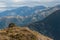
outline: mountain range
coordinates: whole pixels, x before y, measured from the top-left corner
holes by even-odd
[[[22,6],[24,7],[19,7],[11,10],[7,10],[3,12],[0,13],[1,14],[0,17],[7,16],[13,16],[11,15],[15,16],[17,15],[22,16],[28,16],[32,14],[37,10],[40,10],[38,11],[43,10],[47,8],[44,6],[38,6],[34,7]]]
[[[52,38],[54,38],[54,40],[59,40],[60,38],[59,39],[60,35],[59,37],[60,32],[59,34],[60,30],[59,32],[60,28],[59,29],[60,24],[59,21],[60,23],[60,18],[59,20],[60,16],[60,13],[59,15],[60,11],[60,5],[59,5],[49,8],[44,7],[40,6],[41,7],[37,6],[39,7],[32,7],[34,8],[28,7],[24,6],[26,7],[21,7],[16,9],[4,11],[5,12],[0,13],[0,29],[2,29],[8,27],[9,23],[14,23],[18,26],[23,26],[21,27],[26,26],[27,26],[31,29],[39,32],[43,34],[44,35],[48,36]]]
[[[14,9],[13,11],[12,10],[11,11],[4,11],[4,12],[0,13],[0,28],[4,28],[5,25],[7,27],[7,24],[11,23],[12,22],[18,25],[18,26],[24,26],[24,25],[27,25],[33,22],[37,22],[37,21],[40,21],[52,14],[53,12],[55,12],[55,11],[60,9],[60,7],[59,7],[60,5],[57,5],[57,6],[48,9],[44,9],[46,7],[38,6],[38,7],[35,7],[33,8],[35,10],[36,9],[36,11],[35,12],[33,11],[33,13],[31,13],[31,15],[30,15],[30,12],[28,10],[30,10],[29,7],[27,7],[25,6],[25,7],[23,7],[22,8],[20,7],[20,8],[18,8],[16,10]],[[20,13],[20,11],[22,11],[23,10],[23,12],[25,13],[24,15],[26,15],[26,16],[20,16],[20,14],[22,14],[22,13]],[[26,15],[26,13],[24,11],[28,12],[29,15]],[[41,8],[45,10],[40,11],[41,10]],[[13,13],[17,11],[17,13]],[[12,14],[11,12],[13,12]],[[39,10],[40,7],[40,10]],[[15,10],[15,11],[14,10]],[[26,11],[27,10],[27,11]],[[32,11],[32,10],[31,10]],[[19,12],[19,13],[18,13]],[[4,25],[3,25],[4,24]],[[2,27],[1,27],[2,26]]]
[[[60,9],[58,10],[57,10],[47,17],[41,21],[34,22],[28,25],[28,27],[32,29],[33,30],[35,30],[43,34],[53,38],[55,40],[60,40],[59,36],[60,38]]]

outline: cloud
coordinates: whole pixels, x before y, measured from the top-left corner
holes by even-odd
[[[44,4],[42,5],[47,5],[47,3],[50,5],[53,5],[51,3],[49,4],[49,2],[53,2],[54,3],[53,1],[56,1],[54,0],[12,0],[13,2],[12,6],[14,7],[23,6],[23,5],[26,6],[24,5],[28,6],[32,6],[33,7],[34,6]]]
[[[0,10],[11,9],[10,7],[20,7],[20,6],[36,6],[36,5],[47,5],[47,6],[52,6],[55,5],[56,3],[59,3],[60,4],[60,1],[59,0],[0,0],[0,7],[6,7],[6,8],[0,8]],[[8,7],[8,8],[7,8]]]
[[[23,0],[11,0],[15,3],[25,1]]]
[[[11,0],[14,2],[18,2],[23,0]]]
[[[55,0],[11,0],[14,2],[35,2],[33,1],[40,2],[51,2]]]
[[[6,3],[2,2],[0,2],[0,7],[6,7]]]
[[[6,7],[7,4],[7,7],[16,7],[20,6],[27,5],[31,6],[32,4],[32,6],[37,5],[45,4],[49,2],[52,2],[54,3],[55,1],[55,0],[4,0],[0,0],[0,7]],[[59,1],[57,0],[56,1]],[[3,1],[5,2],[2,2]],[[54,1],[54,2],[53,2],[53,1]]]
[[[3,11],[5,11],[7,6],[6,7],[6,3],[4,2],[0,2],[0,12]]]
[[[53,0],[41,0],[41,2],[51,2],[55,0]]]

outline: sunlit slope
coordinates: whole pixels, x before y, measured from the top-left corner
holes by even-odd
[[[7,28],[0,30],[0,40],[54,40],[50,38],[39,33],[35,31],[33,31],[26,27],[10,27],[8,28]]]

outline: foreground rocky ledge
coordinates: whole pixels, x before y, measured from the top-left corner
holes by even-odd
[[[0,40],[54,40],[50,38],[41,34],[37,32],[33,31],[26,27],[10,27],[12,28],[8,28],[1,30],[0,31]]]

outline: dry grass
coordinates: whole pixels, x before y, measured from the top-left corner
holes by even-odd
[[[12,28],[8,28],[1,30],[0,31],[0,40],[54,40],[41,34],[37,32],[33,31],[28,28],[24,27],[10,27]]]

